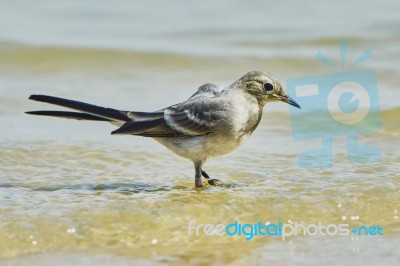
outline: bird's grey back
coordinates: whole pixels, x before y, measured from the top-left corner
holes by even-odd
[[[198,90],[188,99],[196,99],[200,97],[207,97],[214,96],[218,96],[222,90],[222,88],[216,85],[211,83],[207,83],[199,87]]]

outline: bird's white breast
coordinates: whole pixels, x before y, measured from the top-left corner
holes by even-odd
[[[232,105],[232,119],[233,129],[235,133],[242,142],[246,140],[250,136],[252,132],[247,132],[246,128],[252,127],[249,124],[250,121],[256,122],[259,115],[259,107],[257,101],[252,99],[247,98],[242,92],[237,92],[232,95],[232,101],[234,102]]]

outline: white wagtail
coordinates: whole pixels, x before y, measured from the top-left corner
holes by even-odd
[[[107,121],[120,127],[110,134],[124,134],[151,137],[178,155],[193,161],[195,170],[195,187],[203,187],[202,176],[208,179],[208,184],[220,184],[219,180],[211,179],[202,167],[206,159],[226,154],[234,150],[248,138],[257,127],[261,119],[264,105],[269,102],[282,101],[299,108],[299,104],[289,97],[283,86],[268,73],[253,71],[248,73],[228,87],[223,88],[213,84],[206,84],[199,87],[196,93],[184,102],[153,112],[124,111],[101,107],[81,102],[44,95],[31,95],[29,99],[61,106],[81,111],[82,112],[52,111],[35,111],[27,112],[28,114],[50,116],[83,120]]]

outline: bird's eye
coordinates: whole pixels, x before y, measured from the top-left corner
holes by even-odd
[[[263,86],[264,90],[268,91],[272,91],[274,88],[272,84],[270,83],[264,83],[264,84]]]

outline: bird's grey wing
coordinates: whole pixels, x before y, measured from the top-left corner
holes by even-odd
[[[226,120],[228,105],[222,97],[213,97],[208,95],[203,97],[198,97],[193,100],[192,98],[181,104],[165,109],[164,114],[164,119],[167,125],[171,128],[186,135],[193,136],[206,135],[211,134],[223,128]]]
[[[196,93],[195,93],[186,101],[181,103],[164,109],[164,120],[168,127],[186,136],[197,136],[211,134],[215,132],[219,126],[219,121],[223,121],[222,116],[223,112],[220,111],[225,108],[223,101],[219,97],[221,92],[221,88],[214,84],[208,83],[199,87]]]
[[[126,123],[121,127],[112,133],[114,134],[130,134],[151,137],[182,137],[207,135],[216,132],[219,128],[223,128],[223,121],[228,112],[226,112],[227,104],[224,100],[213,93],[200,93],[196,96],[194,95],[186,101],[169,107],[154,113],[145,113],[149,118],[145,119],[142,112],[142,120],[133,118],[133,120]]]

